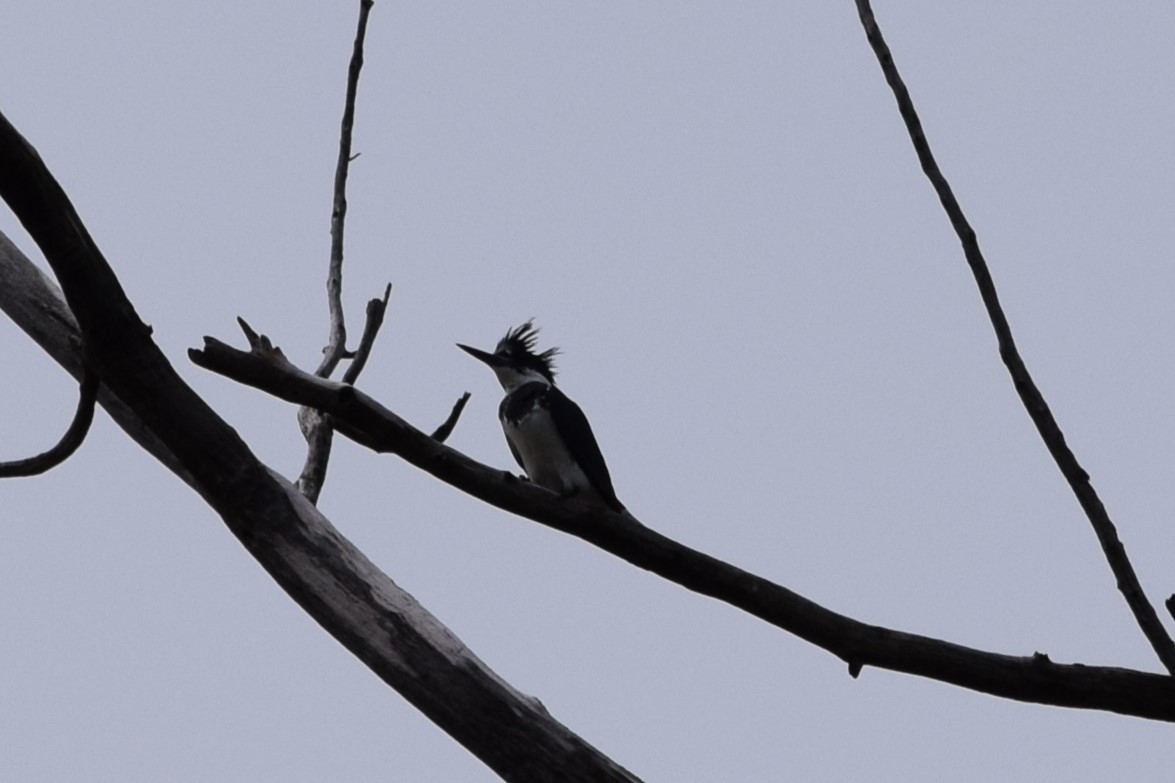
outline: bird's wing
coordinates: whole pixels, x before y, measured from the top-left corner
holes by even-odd
[[[526,474],[526,466],[524,465],[520,454],[508,436],[505,439],[512,455],[519,466]],[[510,413],[508,407],[511,397],[507,396],[502,401],[499,407],[499,420],[504,422]]]
[[[526,466],[524,465],[520,454],[508,436],[505,439],[512,455],[525,474],[526,472]]]
[[[578,405],[561,392],[557,387],[552,386],[547,391],[548,406],[552,416],[561,428],[566,428],[565,444],[572,456],[579,465],[593,486],[609,507],[620,512],[625,511],[624,507],[616,497],[605,461],[586,417]]]

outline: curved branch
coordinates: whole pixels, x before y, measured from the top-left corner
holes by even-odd
[[[1175,678],[1118,668],[1054,664],[1045,656],[1016,657],[973,649],[937,639],[878,627],[838,614],[786,588],[669,539],[630,518],[575,500],[568,500],[475,461],[419,431],[355,388],[317,377],[293,367],[263,336],[251,341],[251,351],[240,351],[208,337],[203,350],[189,350],[193,363],[293,403],[311,406],[329,414],[341,433],[378,452],[391,452],[439,479],[483,501],[584,540],[639,567],[696,592],[724,601],[839,656],[855,677],[866,664],[929,678],[1000,697],[1049,705],[1104,710],[1164,721],[1175,721]]]
[[[82,341],[80,329],[61,292],[54,282],[26,257],[4,234],[0,232],[0,309],[55,361],[80,383],[85,373],[81,347]],[[175,456],[106,385],[99,384],[97,401],[118,425],[139,445],[190,486],[198,489],[194,478]]]
[[[959,238],[998,340],[1000,354],[1023,404],[1046,446],[1092,525],[1120,590],[1141,629],[1169,674],[1175,674],[1175,645],[1146,596],[1106,509],[1091,484],[1088,475],[1067,445],[1063,434],[1042,394],[1037,387],[1017,349],[1009,323],[1000,305],[994,282],[978,244],[976,235],[933,155],[913,103],[875,19],[869,0],[856,0],[861,23],[892,91],[923,170],[936,192]]]
[[[79,401],[71,424],[58,443],[48,450],[32,457],[8,462],[0,462],[0,478],[33,476],[44,473],[61,464],[73,454],[84,441],[92,422],[99,384],[99,376],[87,365],[84,370],[79,390]]]

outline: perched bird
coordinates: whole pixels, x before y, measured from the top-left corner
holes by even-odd
[[[486,364],[494,371],[506,394],[499,407],[499,416],[511,453],[533,483],[566,497],[581,493],[606,505],[614,511],[625,513],[625,509],[616,496],[606,464],[587,419],[580,407],[555,386],[554,358],[559,351],[555,348],[536,353],[538,330],[530,320],[522,325],[509,330],[491,354],[459,343],[460,348]]]

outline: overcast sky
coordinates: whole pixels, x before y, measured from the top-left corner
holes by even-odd
[[[856,618],[998,652],[1158,671],[1158,662],[1131,619],[1092,533],[1016,398],[959,247],[916,160],[851,2],[378,3],[371,18],[351,174],[345,296],[356,335],[364,301],[395,283],[387,324],[359,386],[424,429],[437,425],[463,390],[474,396],[449,444],[491,465],[513,466],[494,415],[501,393],[491,373],[453,345],[492,347],[507,327],[535,316],[545,346],[562,346],[560,386],[589,413],[622,501],[649,526]],[[635,569],[583,543],[478,503],[396,460],[339,443],[320,506],[335,524],[499,673],[645,781],[886,780],[1169,780],[1175,753],[1170,726],[1112,715],[1018,704],[874,668],[851,680],[840,660],[760,621]],[[365,669],[282,594],[199,498],[100,416],[80,453],[47,477],[0,483],[0,779],[7,781],[491,781],[495,776]],[[1152,601],[1175,592],[1174,268],[1175,6],[1168,2],[1032,3],[1003,2],[877,3],[876,10],[943,166],[979,235],[1026,360],[1108,507]],[[357,3],[64,2],[8,4],[0,24],[0,107],[54,170],[170,360],[272,467],[295,476],[304,454],[292,407],[193,367],[184,354],[207,333],[241,344],[233,319],[242,316],[310,368],[326,336],[325,280],[332,172]],[[0,322],[0,460],[48,447],[70,419],[77,387],[13,325]],[[35,248],[5,212],[0,227],[36,258]]]

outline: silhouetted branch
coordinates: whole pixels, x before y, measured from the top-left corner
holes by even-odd
[[[330,634],[423,713],[506,780],[539,783],[551,781],[633,781],[637,779],[551,717],[537,700],[519,693],[482,663],[460,640],[371,563],[289,484],[260,463],[236,433],[183,381],[161,353],[64,192],[34,150],[0,114],[0,195],[39,247],[57,277],[102,384],[135,419],[129,428],[159,447],[278,584]],[[71,336],[67,323],[24,302],[10,303],[24,291],[0,286],[0,301],[34,324],[21,323],[25,331],[49,333],[53,345],[67,344]],[[23,269],[17,276],[36,277]]]
[[[1049,705],[1105,710],[1165,721],[1175,721],[1175,678],[1117,668],[1054,664],[1041,656],[1015,657],[972,649],[944,641],[867,624],[831,611],[794,592],[662,536],[630,518],[575,499],[565,499],[504,472],[479,463],[419,431],[354,387],[323,379],[295,367],[263,337],[251,341],[251,351],[240,351],[206,336],[204,349],[188,351],[193,363],[293,403],[311,406],[330,414],[339,432],[378,452],[392,452],[435,477],[483,501],[587,541],[631,563],[696,592],[724,601],[833,653],[847,662],[854,677],[866,665],[917,675],[1006,698]]]
[[[347,207],[346,186],[351,156],[354,116],[358,82],[363,62],[363,49],[368,17],[373,4],[372,0],[361,0],[355,41],[349,66],[333,192],[331,224],[331,242],[327,283],[329,318],[328,342],[316,374],[325,378],[330,377],[341,360],[347,357],[345,315],[342,299],[342,268],[344,257],[344,232]],[[303,409],[298,414],[299,427],[307,443],[307,453],[301,473],[294,485],[313,503],[317,502],[326,477],[333,438],[330,422],[313,411]],[[358,376],[366,359],[365,355],[351,367],[354,377]],[[372,307],[368,306],[368,327],[370,327]],[[372,333],[368,343],[368,351],[375,337]],[[378,320],[382,323],[382,311]]]
[[[368,360],[376,338],[383,323],[392,288],[390,282],[386,287],[383,297],[369,300],[366,307],[365,326],[359,344],[349,365],[343,376],[343,382],[352,385],[357,381]]]
[[[448,418],[432,433],[431,437],[435,440],[442,443],[448,438],[455,426],[467,403],[471,396],[469,392],[465,392],[455,403]]]
[[[995,286],[973,230],[933,156],[913,103],[875,19],[869,0],[856,0],[862,25],[894,96],[923,170],[936,192],[959,238],[998,340],[1000,354],[1024,406],[1094,529],[1120,590],[1141,629],[1169,673],[1175,674],[1175,644],[1160,621],[1156,611],[1147,599],[1108,513],[1090,482],[1089,477],[1067,445],[1063,434],[1018,352],[1009,324],[1000,304]]]
[[[58,443],[48,450],[32,457],[8,462],[0,462],[0,478],[29,476],[36,475],[49,471],[69,458],[83,442],[92,422],[99,384],[98,375],[87,366],[79,390],[79,401],[71,424]]]
[[[85,374],[81,346],[82,342],[80,329],[59,288],[4,235],[0,232],[0,309],[40,347],[80,383]],[[194,478],[172,453],[106,385],[99,384],[97,401],[121,428],[143,448],[189,485],[198,489]]]
[[[301,407],[298,413],[299,425],[308,445],[307,456],[301,473],[295,485],[312,503],[316,503],[325,480],[333,438],[333,425],[330,418],[311,408]],[[367,303],[365,326],[360,342],[343,376],[343,383],[353,384],[364,368],[383,322],[392,287],[388,284],[382,299],[372,299]],[[248,338],[251,331],[243,320],[238,319]],[[256,338],[254,333],[250,339]]]
[[[344,233],[347,208],[346,185],[351,160],[352,136],[358,82],[363,63],[363,48],[369,14],[373,4],[372,0],[361,0],[356,35],[349,67],[334,184],[331,224],[331,244],[327,283],[330,324],[328,343],[322,360],[315,373],[321,377],[330,377],[338,363],[345,355],[346,330],[342,294],[342,268],[344,256]]]

